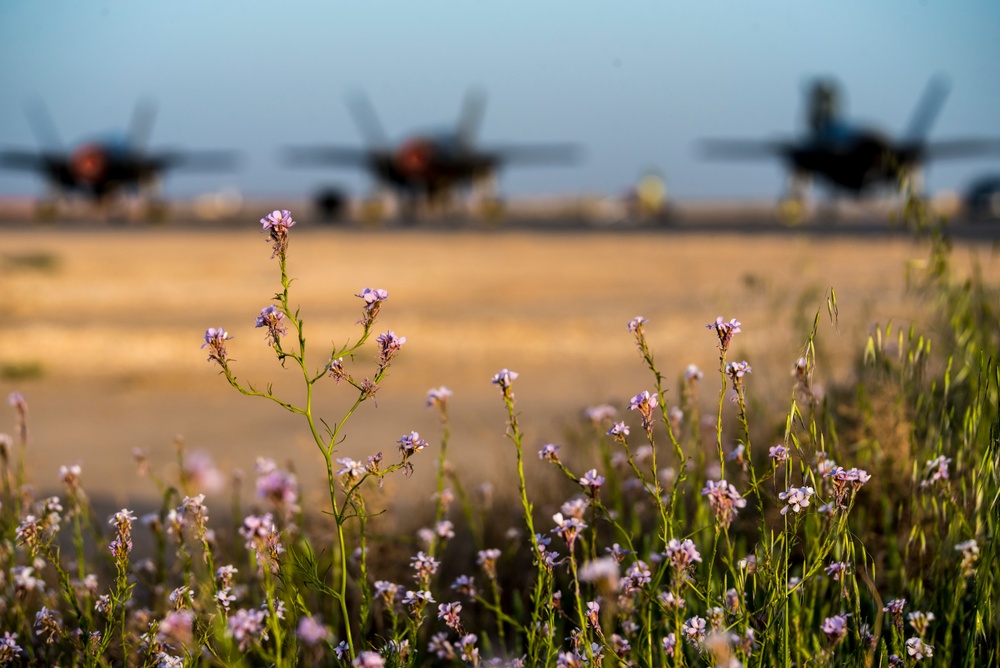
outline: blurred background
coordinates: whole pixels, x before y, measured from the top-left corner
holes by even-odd
[[[0,392],[22,391],[31,405],[32,461],[42,486],[55,484],[56,466],[78,462],[108,495],[150,494],[150,485],[133,477],[132,448],[144,448],[157,468],[172,466],[174,434],[182,434],[191,450],[207,450],[223,469],[252,471],[254,456],[265,454],[293,461],[311,485],[317,455],[308,433],[292,416],[231,391],[199,348],[206,327],[227,328],[241,377],[298,396],[295,374],[280,371],[253,320],[277,289],[277,270],[256,220],[275,207],[290,208],[303,224],[292,230],[289,273],[297,278],[292,299],[310,323],[311,363],[322,369],[330,345],[355,337],[363,287],[390,291],[379,325],[409,339],[377,402],[360,410],[342,454],[360,459],[417,429],[434,444],[438,421],[423,405],[427,389],[445,384],[455,390],[453,449],[475,483],[510,468],[503,407],[489,377],[503,366],[521,373],[516,390],[530,434],[528,451],[577,430],[583,407],[608,402],[623,410],[632,395],[652,385],[624,325],[637,314],[649,318],[648,337],[672,389],[690,362],[705,369],[704,398],[718,397],[717,349],[705,325],[720,315],[741,319],[745,329],[732,353],[754,365],[752,384],[766,403],[786,401],[790,368],[832,285],[841,297],[841,319],[824,333],[820,383],[845,380],[873,322],[923,322],[926,313],[904,286],[926,251],[885,224],[754,228],[742,213],[754,201],[774,205],[786,192],[788,146],[840,150],[842,123],[809,123],[807,102],[815,77],[834,77],[842,88],[835,105],[844,117],[898,140],[917,126],[921,140],[957,139],[977,155],[931,164],[924,175],[931,194],[961,193],[983,175],[1000,173],[1000,5],[993,0],[887,0],[655,2],[261,2],[251,1],[95,2],[4,0],[0,5],[0,168],[0,202],[17,202],[28,219],[34,200],[50,196],[44,177],[93,185],[115,159],[123,181],[162,175],[166,203],[222,192],[243,207],[231,226],[204,226],[178,214],[165,227],[123,226],[50,215],[49,226],[2,221],[0,283],[6,317],[0,325]],[[310,226],[304,202],[327,187],[365,199],[376,181],[423,169],[428,137],[443,129],[453,134],[431,144],[440,154],[472,138],[482,152],[450,167],[471,174],[509,158],[498,189],[506,199],[603,197],[620,201],[637,191],[678,202],[733,202],[713,227],[551,228]],[[998,225],[966,226],[957,266],[966,272],[1000,235]],[[760,161],[706,160],[703,139],[747,140]],[[349,398],[330,384],[322,390],[327,418]],[[979,265],[988,281],[1000,274],[995,255]],[[109,131],[134,142],[130,150],[102,137]],[[362,377],[371,355],[357,361]]]
[[[474,87],[489,94],[479,136],[482,143],[577,142],[586,158],[573,167],[505,170],[501,186],[506,196],[620,193],[651,169],[663,174],[672,197],[679,199],[776,198],[784,191],[786,172],[777,160],[750,163],[706,161],[696,148],[698,139],[715,136],[760,139],[797,136],[805,131],[804,95],[813,76],[836,76],[843,88],[845,113],[895,136],[901,134],[930,78],[946,74],[953,88],[930,137],[1000,136],[1000,39],[1000,5],[990,0],[914,0],[744,3],[740,2],[540,3],[517,0],[494,4],[451,1],[355,3],[332,2],[91,2],[8,0],[0,8],[0,148],[37,148],[24,106],[43,101],[65,145],[128,126],[137,102],[155,100],[158,112],[148,140],[151,147],[239,149],[244,158],[238,172],[211,175],[170,173],[163,184],[168,198],[227,188],[259,197],[308,196],[325,183],[336,183],[355,196],[370,189],[371,178],[360,170],[289,170],[279,158],[283,145],[365,145],[343,101],[353,90],[364,89],[392,141],[422,129],[449,126],[457,121],[463,96]],[[929,190],[962,190],[983,170],[998,169],[997,156],[934,164],[926,174]],[[0,170],[0,196],[42,193],[43,182],[29,173]]]

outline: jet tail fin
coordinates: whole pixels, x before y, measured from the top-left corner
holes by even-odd
[[[938,75],[929,81],[920,98],[904,134],[904,139],[911,142],[921,142],[925,140],[938,116],[950,91],[950,85],[947,78],[942,75]]]

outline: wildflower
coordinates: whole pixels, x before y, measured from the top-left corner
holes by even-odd
[[[894,616],[901,617],[904,607],[906,603],[906,599],[891,599],[883,609],[884,612],[888,612]]]
[[[619,561],[613,557],[605,557],[584,562],[579,571],[579,579],[584,582],[593,583],[599,592],[612,592],[617,590],[619,586]]]
[[[165,652],[159,652],[156,656],[156,668],[183,668],[184,664],[184,660],[180,657],[176,657]]]
[[[697,616],[685,620],[682,628],[682,632],[687,640],[698,646],[704,640],[706,633],[706,619]]]
[[[363,308],[363,313],[362,318],[359,322],[367,329],[372,325],[381,307],[381,305],[388,297],[388,292],[383,289],[372,289],[366,287],[356,296],[364,300],[365,304]]]
[[[955,545],[954,550],[962,552],[961,570],[963,577],[969,577],[974,576],[976,572],[976,564],[979,554],[979,550],[977,542],[974,538]]]
[[[684,375],[684,380],[688,385],[692,385],[703,378],[703,372],[694,364],[689,364],[686,368]]]
[[[375,595],[382,597],[387,606],[392,606],[400,587],[392,582],[382,580],[378,580],[374,582],[375,588]]]
[[[205,342],[200,348],[209,347],[209,354],[208,361],[214,360],[224,366],[228,360],[224,342],[232,338],[225,330],[221,328],[207,328],[205,335]]]
[[[428,444],[425,440],[421,439],[418,433],[414,431],[407,435],[402,436],[397,442],[399,444],[399,448],[404,460],[413,454],[426,448]]]
[[[268,637],[266,622],[267,615],[265,611],[260,609],[245,609],[241,608],[227,620],[226,636],[234,638],[237,642],[240,650],[245,652],[252,644]]]
[[[338,645],[334,647],[334,652],[339,660],[342,660],[349,655],[350,649],[349,644],[345,641],[341,641]]]
[[[682,541],[676,539],[672,539],[668,542],[664,555],[671,563],[675,570],[682,572],[688,569],[695,562],[701,562],[702,558],[695,545],[689,538]]]
[[[428,651],[436,655],[438,659],[453,661],[456,657],[453,646],[447,639],[447,633],[442,632],[433,635],[428,645]]]
[[[190,609],[174,610],[167,613],[157,628],[157,636],[160,641],[171,640],[180,645],[185,646],[190,645],[193,638],[193,633],[195,613]]]
[[[587,611],[585,614],[586,618],[595,629],[599,629],[600,625],[599,621],[600,605],[597,601],[589,601],[587,604]]]
[[[376,340],[379,351],[379,365],[381,369],[386,368],[392,359],[406,342],[406,337],[397,337],[394,331],[391,330],[379,335]]]
[[[922,637],[925,635],[929,626],[930,622],[934,621],[935,617],[934,612],[926,612],[916,611],[911,613],[907,616],[907,620],[916,633]]]
[[[215,465],[210,455],[203,451],[197,450],[190,452],[185,452],[181,466],[181,474],[184,480],[199,490],[210,492],[221,491],[225,484],[225,477]]]
[[[559,463],[558,452],[561,446],[549,443],[545,445],[538,453],[540,459],[547,460],[554,463]]]
[[[296,224],[292,218],[289,210],[275,210],[260,220],[262,227],[262,231],[269,231],[269,238],[273,243],[273,252],[271,257],[280,256],[282,260],[287,249],[288,233],[288,229]]]
[[[339,476],[344,476],[347,481],[352,482],[365,474],[365,466],[361,463],[349,458],[339,458],[334,461],[342,466],[335,474]]]
[[[916,661],[920,661],[924,658],[932,658],[934,647],[924,642],[922,638],[916,637],[910,637],[905,643],[907,653]]]
[[[14,662],[24,655],[24,651],[17,643],[18,634],[4,631],[2,637],[0,637],[0,666],[4,666]]]
[[[625,557],[632,553],[628,550],[623,548],[617,543],[615,543],[610,547],[606,547],[605,550],[619,565],[623,561]]]
[[[751,554],[738,561],[738,565],[741,570],[746,570],[747,574],[751,575],[756,572],[757,562],[755,555]]]
[[[284,313],[272,304],[262,309],[256,320],[255,328],[267,327],[267,332],[264,338],[269,341],[269,345],[276,347],[280,346],[279,337],[286,334],[287,330],[281,325],[284,318]]]
[[[625,437],[629,435],[629,427],[623,422],[616,422],[606,434],[614,437],[619,440],[624,441]]]
[[[769,449],[769,457],[775,464],[784,463],[788,458],[788,450],[783,444],[779,444]]]
[[[459,643],[462,651],[462,660],[476,667],[479,662],[479,649],[475,645],[478,639],[475,634],[466,634],[461,639]]]
[[[438,619],[443,619],[448,627],[459,633],[463,633],[459,614],[462,608],[461,602],[450,602],[445,604],[439,604],[438,609]]]
[[[722,316],[718,316],[715,322],[705,325],[709,329],[714,329],[718,336],[720,344],[720,348],[723,354],[727,352],[732,338],[735,334],[741,332],[741,323],[735,319],[731,319],[729,322],[725,322]]]
[[[951,458],[947,458],[942,455],[932,460],[927,461],[925,468],[925,476],[929,476],[919,484],[923,488],[927,488],[932,486],[939,482],[947,482],[949,479],[949,465],[952,461]]]
[[[785,492],[779,493],[779,498],[788,504],[781,509],[781,514],[787,514],[789,509],[796,513],[800,513],[802,509],[808,506],[810,497],[814,494],[814,488],[805,486],[800,488],[791,487]]]
[[[280,542],[278,531],[271,514],[268,513],[262,516],[249,515],[245,518],[242,526],[239,530],[240,535],[245,539],[245,548],[253,550],[257,559],[259,569],[263,570],[265,566],[273,573],[279,572],[279,556],[285,551]]]
[[[226,587],[232,586],[233,575],[238,572],[237,568],[231,565],[225,565],[218,568],[215,575],[221,582],[221,586]]]
[[[339,385],[340,380],[345,379],[350,379],[344,367],[344,361],[343,357],[335,359],[331,358],[326,367],[327,374]]]
[[[411,558],[411,567],[416,573],[415,579],[421,583],[427,583],[430,579],[437,571],[440,565],[439,561],[421,551],[416,556]]]
[[[651,572],[647,564],[640,560],[636,560],[626,571],[621,587],[623,593],[628,594],[643,588],[651,582]]]
[[[320,623],[319,619],[311,615],[305,615],[300,618],[296,631],[296,636],[306,645],[312,647],[316,646],[329,640],[332,635],[330,629]]]
[[[137,519],[128,509],[123,509],[112,517],[108,524],[115,526],[117,534],[117,538],[110,543],[109,548],[116,560],[123,561],[127,558],[132,549],[131,533],[132,527],[132,522]]]
[[[734,389],[739,391],[742,385],[742,379],[746,374],[751,373],[752,369],[748,363],[745,361],[726,363],[725,372],[730,378]]]
[[[845,575],[849,573],[849,565],[845,562],[840,561],[838,562],[834,562],[825,567],[825,571],[828,576],[832,577],[833,580],[838,582],[842,581]]]
[[[97,613],[106,614],[111,610],[111,604],[110,595],[105,594],[100,596],[96,599],[94,608]]]
[[[256,488],[256,494],[258,498],[266,500],[276,508],[282,509],[294,512],[297,508],[297,502],[299,495],[299,490],[296,476],[290,472],[278,468],[273,459],[258,457],[255,468],[257,473]]]
[[[661,642],[666,655],[673,658],[676,646],[676,634],[672,632],[663,638]]]
[[[738,491],[726,480],[708,481],[700,494],[708,497],[709,502],[715,513],[717,524],[725,528],[729,527],[737,514],[737,509],[746,507],[746,501]]]
[[[173,589],[168,598],[168,602],[172,604],[175,610],[183,608],[185,605],[189,605],[193,603],[193,591],[186,585]]]
[[[595,425],[601,425],[612,419],[616,416],[617,411],[613,406],[606,404],[599,405],[587,408],[585,412],[587,417]]]
[[[425,590],[412,591],[408,589],[402,600],[403,604],[410,606],[414,615],[418,615],[425,605],[431,603],[435,602],[430,592]]]
[[[58,612],[49,609],[44,606],[35,615],[34,629],[39,637],[45,636],[46,644],[53,644],[59,637],[62,633],[62,621]]]
[[[847,632],[847,618],[851,615],[843,612],[832,617],[826,618],[821,626],[821,630],[825,633],[829,641],[834,645],[844,638]]]
[[[903,660],[899,655],[895,654],[891,654],[888,659],[888,664],[889,668],[904,668],[905,664]]]
[[[641,316],[637,316],[628,323],[627,328],[629,332],[633,333],[637,333],[641,332],[642,326],[648,322],[648,320]]]
[[[686,604],[683,598],[680,597],[671,592],[661,592],[658,597],[658,599],[663,606],[669,610],[683,610]]]
[[[656,394],[651,395],[648,391],[644,391],[631,398],[629,406],[629,410],[637,410],[642,417],[643,427],[648,430],[652,427],[652,411],[658,404],[658,399]]]
[[[562,513],[556,513],[552,518],[557,526],[551,532],[560,536],[566,542],[568,550],[572,552],[574,547],[576,538],[581,531],[588,527],[583,521],[574,517],[564,518]]]
[[[60,481],[71,491],[78,490],[80,477],[82,473],[82,468],[78,465],[74,465],[70,466],[60,466],[59,473]]]
[[[455,591],[474,600],[477,594],[477,592],[474,581],[474,578],[463,574],[458,576],[455,581],[451,584],[450,588]]]
[[[504,368],[495,374],[492,379],[492,383],[498,385],[501,389],[505,396],[508,394],[513,380],[514,380],[518,377],[518,373]]]
[[[870,475],[863,469],[852,468],[847,470],[840,466],[836,466],[826,473],[824,477],[831,479],[834,487],[834,499],[837,506],[844,508],[844,501],[851,492],[855,493],[866,483],[870,480]]]
[[[448,388],[442,385],[441,387],[428,390],[426,407],[437,407],[442,409],[446,406],[448,398],[452,396],[452,391]]]
[[[589,491],[591,497],[596,497],[600,487],[605,483],[605,477],[598,475],[596,469],[591,469],[584,474],[578,481],[583,488]]]

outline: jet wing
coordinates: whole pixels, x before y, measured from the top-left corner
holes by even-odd
[[[284,150],[284,157],[287,164],[299,167],[324,166],[350,166],[365,167],[384,157],[383,152],[360,148],[329,146],[310,146],[308,147],[289,147]]]
[[[932,141],[925,143],[922,148],[923,154],[927,159],[946,159],[996,155],[1000,155],[1000,138],[979,138],[977,139],[959,139]]]
[[[50,172],[54,164],[65,164],[66,156],[42,153],[36,151],[18,150],[1,150],[0,155],[0,167],[13,170],[40,172]]]
[[[580,145],[567,143],[554,143],[552,144],[535,144],[495,146],[483,152],[498,164],[517,164],[521,165],[542,164],[565,164],[578,162],[583,154]]]
[[[752,160],[779,157],[787,157],[796,149],[796,145],[787,141],[771,140],[711,139],[702,141],[700,145],[702,153],[708,158],[717,159],[748,159]]]
[[[238,153],[234,151],[165,151],[144,155],[140,160],[152,166],[157,170],[164,170],[177,169],[187,171],[224,171],[234,169],[239,161]]]

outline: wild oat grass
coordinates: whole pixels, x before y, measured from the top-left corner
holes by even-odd
[[[626,406],[593,406],[564,439],[530,451],[517,401],[518,372],[501,368],[492,379],[503,407],[516,489],[469,488],[463,471],[449,463],[449,388],[430,389],[426,405],[440,417],[435,460],[425,435],[403,430],[391,454],[375,450],[362,462],[339,450],[359,405],[375,401],[396,356],[406,354],[406,337],[380,324],[393,303],[382,288],[362,288],[354,337],[318,351],[308,341],[288,269],[294,219],[284,210],[262,218],[278,271],[278,290],[256,317],[262,341],[234,341],[222,326],[206,330],[203,347],[226,381],[260,410],[291,412],[307,425],[326,484],[320,505],[305,507],[297,475],[278,465],[281,444],[259,444],[254,508],[244,508],[237,478],[231,506],[211,513],[200,490],[219,472],[178,443],[178,478],[161,479],[138,452],[136,463],[163,500],[159,510],[140,518],[125,507],[110,518],[96,516],[79,466],[62,467],[63,496],[37,499],[23,471],[30,417],[24,396],[12,394],[13,434],[0,436],[0,622],[0,665],[187,666],[203,665],[802,666],[1000,665],[1000,605],[997,562],[1000,432],[997,355],[1000,345],[1000,292],[976,274],[962,282],[951,277],[947,228],[911,197],[902,218],[926,239],[929,261],[910,287],[939,313],[926,332],[884,321],[858,346],[853,381],[823,388],[815,380],[819,345],[845,308],[832,288],[820,298],[799,350],[789,350],[785,367],[767,369],[731,354],[734,341],[760,324],[721,317],[707,324],[704,343],[718,352],[718,367],[669,376],[646,336],[657,323],[638,316],[621,327],[650,376],[646,387],[614,389],[634,396]],[[266,380],[243,379],[236,356],[250,346],[269,346],[278,365],[299,371],[303,390],[297,403],[278,395]],[[388,518],[382,484],[389,477],[408,477],[416,466],[435,470],[431,503],[396,503]],[[343,415],[320,415],[313,399],[319,387],[353,397]],[[786,399],[776,415],[773,397],[755,398],[755,384],[762,375],[785,378]],[[700,396],[700,386],[710,372],[721,379],[718,396]],[[541,475],[526,474],[525,460],[538,458],[549,467]]]

